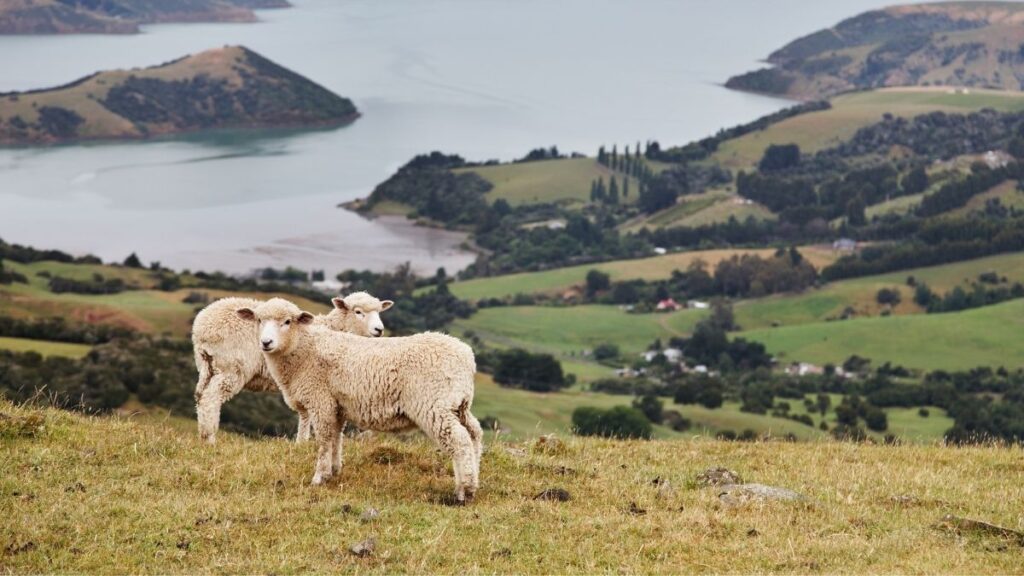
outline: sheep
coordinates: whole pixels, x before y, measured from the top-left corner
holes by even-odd
[[[221,406],[244,389],[252,391],[276,391],[277,387],[267,370],[257,341],[255,328],[251,324],[241,321],[235,312],[238,308],[259,306],[260,301],[246,298],[226,298],[215,301],[200,311],[193,324],[192,337],[196,366],[199,373],[195,394],[199,432],[202,439],[214,444],[219,425]],[[315,317],[315,324],[330,329],[370,337],[381,336],[384,328],[379,314],[394,305],[390,300],[381,301],[365,292],[355,292],[343,298],[337,297],[332,300],[334,307],[328,314]],[[303,412],[299,411],[298,441],[308,440],[311,427]]]
[[[461,503],[473,498],[479,486],[479,466],[482,453],[482,427],[470,411],[474,394],[475,357],[471,348],[457,339],[443,334],[428,332],[407,337],[368,340],[314,326],[314,316],[283,299],[272,299],[254,308],[242,307],[237,311],[238,317],[259,326],[259,340],[269,371],[292,407],[309,412],[316,434],[318,451],[312,484],[319,485],[341,470],[341,441],[338,432],[346,421],[365,430],[396,431],[418,427],[436,442],[453,460],[456,500]]]

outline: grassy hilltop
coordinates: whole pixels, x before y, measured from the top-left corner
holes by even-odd
[[[812,445],[684,440],[657,442],[570,439],[563,444],[496,441],[489,435],[482,465],[482,488],[475,502],[465,507],[447,506],[452,481],[448,461],[419,435],[406,440],[386,435],[346,442],[345,467],[338,481],[317,489],[308,484],[314,448],[282,440],[250,440],[223,434],[216,447],[205,446],[174,420],[89,418],[51,410],[32,410],[0,404],[0,506],[6,519],[0,526],[0,569],[19,573],[104,571],[182,573],[212,572],[533,573],[655,572],[892,573],[1015,573],[1019,568],[1019,545],[1012,539],[941,523],[945,514],[987,521],[1012,529],[1024,528],[1017,504],[1022,498],[1019,451],[988,447],[880,446],[825,442]],[[694,479],[701,472],[718,465],[737,471],[745,480],[795,490],[809,499],[805,502],[752,502],[731,504],[719,499],[720,488],[699,488]],[[537,500],[535,496],[552,487],[569,491],[567,502]],[[374,537],[374,554],[361,558],[349,552],[351,545]],[[376,519],[361,518],[372,507],[380,512]]]
[[[64,86],[50,89],[0,94],[0,144],[46,144],[77,140],[140,138],[220,128],[310,127],[335,125],[353,120],[359,114],[351,102],[241,46],[209,50],[158,66],[142,69],[99,72]]]
[[[116,34],[139,33],[139,24],[178,22],[252,22],[256,20],[253,8],[281,8],[291,6],[287,0],[107,0],[101,2],[72,2],[57,0],[6,0],[0,4],[0,34],[52,34],[93,33]]]
[[[730,78],[726,85],[731,88],[782,95],[802,99],[819,99],[852,90],[890,86],[962,86],[1018,90],[1022,88],[1020,74],[1024,67],[1024,53],[1019,49],[1024,37],[1024,7],[1018,2],[952,2],[899,6],[867,12],[793,41],[770,55],[767,61],[775,66]]]

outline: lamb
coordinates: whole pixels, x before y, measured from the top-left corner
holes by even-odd
[[[282,299],[272,299],[254,308],[242,307],[237,312],[239,318],[259,326],[259,340],[269,371],[292,407],[309,413],[316,432],[318,453],[312,484],[319,485],[341,470],[340,428],[346,420],[363,429],[379,431],[395,431],[418,427],[434,440],[453,460],[456,499],[460,502],[472,499],[479,486],[479,466],[482,453],[482,427],[470,411],[474,394],[475,357],[471,348],[457,339],[443,334],[429,332],[407,337],[368,340],[316,326],[313,315]]]
[[[199,373],[195,394],[200,437],[210,443],[214,443],[220,420],[221,406],[244,389],[252,391],[277,391],[277,386],[268,372],[258,344],[255,326],[239,319],[235,311],[240,308],[260,306],[261,301],[244,298],[225,298],[210,304],[198,314],[193,324],[192,336],[196,366]],[[355,292],[345,297],[332,299],[334,307],[329,314],[315,317],[315,323],[327,329],[371,337],[380,336],[385,330],[379,314],[394,305],[390,300],[381,301],[365,292]],[[304,411],[299,411],[297,441],[309,439],[311,427]]]

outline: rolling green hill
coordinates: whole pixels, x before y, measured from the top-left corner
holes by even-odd
[[[907,278],[912,276],[917,282],[926,283],[933,291],[942,294],[958,286],[967,289],[984,273],[995,272],[1007,279],[1007,283],[1024,282],[1024,253],[1012,253],[938,266],[919,268],[886,274],[833,282],[800,294],[780,295],[742,301],[735,306],[736,321],[746,329],[765,328],[775,325],[785,326],[820,322],[841,316],[848,306],[859,316],[878,316],[884,308],[876,302],[876,294],[881,288],[896,289],[901,293],[902,302],[891,311],[896,315],[924,313],[913,301],[914,289],[907,285]]]
[[[502,298],[521,293],[526,294],[556,293],[584,283],[588,272],[595,269],[608,274],[614,280],[628,280],[633,279],[654,280],[670,278],[673,270],[685,270],[693,261],[702,260],[712,268],[719,262],[735,255],[752,254],[767,256],[773,253],[775,249],[731,249],[687,251],[639,259],[614,261],[567,267],[546,271],[522,273],[474,279],[449,284],[450,291],[460,298],[472,300],[487,298]],[[800,247],[801,253],[816,267],[820,269],[833,261],[837,256],[828,249],[814,246]]]
[[[139,24],[178,22],[252,22],[257,20],[252,8],[280,8],[290,6],[287,0],[105,0],[101,2],[73,2],[57,0],[6,0],[0,3],[0,34],[135,33],[139,33]]]
[[[158,290],[152,273],[148,270],[104,265],[75,264],[46,261],[29,264],[21,264],[7,260],[4,267],[24,275],[28,280],[28,284],[17,283],[0,286],[0,314],[22,319],[36,319],[60,316],[72,323],[98,323],[129,328],[150,334],[167,334],[182,338],[188,334],[196,305],[182,302],[193,290],[186,287],[169,291]],[[39,274],[84,280],[99,274],[108,279],[121,279],[129,286],[138,288],[114,294],[95,295],[71,293],[56,294],[48,289],[48,278]],[[318,313],[328,310],[328,299],[326,295],[321,303],[291,295],[286,296],[307,310]],[[264,299],[278,294],[234,293],[203,288],[198,290],[213,299],[233,295],[243,295]]]
[[[472,167],[456,169],[456,173],[474,172],[495,186],[487,194],[488,200],[504,199],[513,205],[547,202],[587,203],[590,199],[590,188],[593,181],[603,177],[607,183],[614,174],[621,184],[625,176],[601,165],[591,158],[570,158]],[[631,197],[624,198],[623,202],[630,202],[636,199],[637,181],[629,177],[632,192]]]
[[[995,305],[954,313],[866,318],[752,330],[739,333],[744,337],[761,342],[782,362],[805,361],[822,365],[828,363],[838,365],[854,354],[871,359],[876,366],[886,362],[924,371],[941,370],[965,370],[980,366],[1005,367],[1009,369],[1024,368],[1024,340],[1020,336],[1024,330],[1024,300],[1019,299]]]
[[[351,102],[243,47],[237,46],[210,50],[151,68],[100,72],[64,86],[51,89],[0,94],[0,145],[48,144],[76,140],[138,138],[222,128],[310,127],[338,125],[354,120],[359,115]]]
[[[830,100],[832,107],[827,110],[804,113],[771,125],[765,129],[723,142],[711,158],[723,166],[736,170],[742,169],[749,170],[757,164],[769,144],[797,143],[803,153],[812,153],[838,144],[851,138],[858,129],[881,120],[886,113],[902,117],[910,117],[934,111],[953,113],[963,113],[984,108],[991,108],[1001,111],[1024,111],[1024,92],[975,89],[967,91],[936,87],[910,87],[906,88],[889,88],[838,95]]]
[[[4,497],[3,566],[14,573],[92,572],[172,573],[222,572],[500,573],[695,572],[928,572],[1015,573],[1019,568],[1018,546],[1009,539],[969,530],[959,533],[935,525],[946,513],[975,518],[1014,528],[1019,526],[1020,483],[1008,480],[1020,466],[1018,451],[986,445],[953,449],[934,444],[890,446],[825,442],[812,444],[723,442],[710,440],[622,441],[570,438],[553,449],[487,437],[478,499],[465,508],[446,506],[452,484],[448,459],[417,435],[404,442],[385,434],[345,442],[345,465],[338,480],[321,487],[309,486],[314,446],[282,440],[250,440],[224,433],[211,448],[170,420],[84,417],[52,410],[40,411],[0,404],[0,464],[8,473],[0,482]],[[747,481],[791,489],[806,495],[808,503],[769,501],[730,505],[719,499],[720,488],[699,488],[694,480],[701,471],[720,466],[735,470]],[[568,502],[539,501],[535,496],[549,488],[567,489]],[[374,537],[376,550],[364,558],[348,552],[351,545]],[[379,511],[375,519],[360,519],[370,507]]]
[[[775,66],[731,78],[725,85],[731,88],[776,94],[803,99],[818,99],[853,90],[889,86],[924,85],[984,87],[1017,90],[1023,88],[1020,79],[1024,64],[1019,47],[1024,38],[1024,7],[1018,2],[951,2],[898,6],[868,12],[843,21],[833,28],[828,28],[798,39],[771,54],[767,61]]]

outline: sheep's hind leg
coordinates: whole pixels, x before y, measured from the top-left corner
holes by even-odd
[[[472,441],[474,450],[473,479],[472,489],[474,493],[479,487],[479,474],[483,448],[483,430],[478,420],[467,409],[459,411],[459,419],[461,423],[467,430]]]
[[[220,420],[221,408],[224,402],[231,399],[238,392],[232,384],[237,379],[228,374],[218,373],[212,377],[198,397],[196,406],[199,431],[201,439],[211,444],[215,443]]]
[[[298,412],[298,425],[296,437],[296,442],[300,443],[305,442],[310,440],[312,432],[312,424],[309,417],[308,411],[302,410]]]
[[[462,424],[454,411],[449,408],[439,408],[435,414],[427,414],[422,423],[417,422],[424,431],[435,440],[442,449],[452,457],[456,488],[455,497],[458,502],[463,503],[468,499],[472,500],[478,481],[478,475],[475,465],[475,448],[469,432]]]
[[[336,438],[332,452],[332,474],[339,475],[341,471],[343,463],[343,450],[344,430],[346,419],[343,411],[339,407],[337,414],[337,430],[335,434]]]

